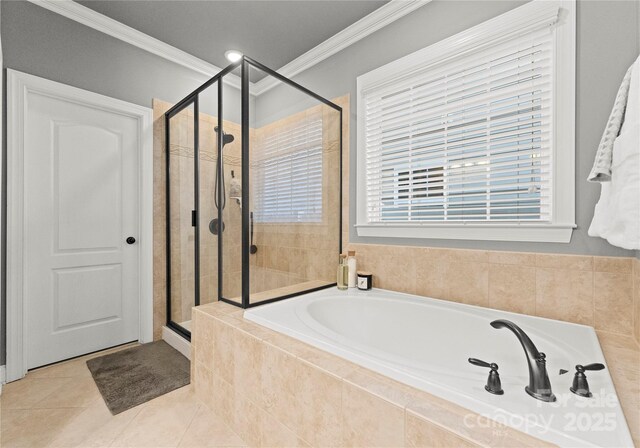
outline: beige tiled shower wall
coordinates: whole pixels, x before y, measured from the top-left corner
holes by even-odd
[[[165,156],[164,147],[165,137],[164,112],[171,106],[167,103],[154,99],[152,103],[153,107],[153,187],[154,194],[153,201],[154,208],[153,221],[153,321],[154,339],[160,339],[163,325],[166,321],[166,253],[165,222],[164,218],[166,211],[165,202],[166,196],[165,192],[166,176],[164,165]]]
[[[281,131],[308,120],[322,119],[322,164],[323,204],[322,221],[317,223],[255,223],[254,242],[259,250],[250,257],[251,265],[250,276],[252,293],[284,287],[311,281],[335,282],[335,264],[337,260],[339,214],[339,133],[336,128],[339,124],[339,115],[332,109],[323,105],[318,105],[256,129],[255,130],[255,149],[261,146],[266,138],[277,136]],[[252,169],[258,159],[252,152]]]

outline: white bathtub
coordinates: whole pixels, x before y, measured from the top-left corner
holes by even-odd
[[[634,446],[608,371],[586,372],[594,398],[586,399],[569,392],[576,364],[606,363],[595,332],[591,327],[376,289],[367,292],[352,290],[344,292],[331,288],[248,310],[243,314],[247,319],[305,342],[397,380],[440,397],[544,440],[563,446],[588,446],[621,447]],[[554,393],[559,400],[554,403],[544,403],[529,396],[524,389],[528,382],[528,370],[525,354],[515,335],[507,329],[494,329],[488,324],[495,319],[508,319],[520,326],[527,333],[539,350],[546,353],[548,371]],[[466,361],[470,356],[498,364],[505,395],[491,395],[484,390],[489,370],[471,365]],[[567,374],[559,375],[560,368],[568,370]]]

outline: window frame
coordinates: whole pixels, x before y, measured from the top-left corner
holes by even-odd
[[[357,78],[357,195],[356,199],[357,217],[355,226],[358,236],[379,237],[544,242],[568,243],[575,227],[575,111],[576,29],[576,0],[534,0],[526,4],[362,75]],[[489,44],[493,41],[554,25],[556,38],[554,52],[555,73],[553,93],[554,103],[552,122],[552,220],[548,222],[412,222],[368,223],[367,208],[365,110],[364,91],[378,85],[392,82],[395,77],[442,63],[459,55],[474,51],[477,47]]]

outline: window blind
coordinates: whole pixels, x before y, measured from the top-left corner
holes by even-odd
[[[554,31],[548,27],[486,46],[482,49],[437,65],[408,73],[363,89],[367,216],[368,223],[403,222],[457,222],[528,221],[547,222],[551,220],[552,201],[553,119]]]
[[[306,114],[303,119],[263,129],[258,138],[252,154],[254,174],[252,183],[256,222],[277,223],[321,222],[322,218],[322,170],[323,166],[322,141],[322,118],[320,114]]]

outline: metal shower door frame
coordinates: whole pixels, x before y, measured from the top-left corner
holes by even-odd
[[[242,168],[243,172],[242,183],[243,204],[249,204],[249,79],[249,67],[253,67],[311,97],[323,104],[339,112],[339,163],[338,238],[338,254],[343,251],[342,230],[343,221],[342,212],[343,181],[342,177],[343,163],[343,111],[340,106],[282,75],[266,66],[247,56],[243,56],[241,60],[242,66],[241,78],[242,124]],[[335,286],[334,282],[326,285],[305,290],[254,303],[250,303],[250,229],[249,207],[242,207],[242,304],[219,297],[222,301],[246,309],[290,298]]]
[[[194,298],[195,306],[200,305],[200,231],[199,212],[200,208],[199,187],[199,94],[217,82],[218,129],[223,130],[223,85],[222,78],[238,68],[241,69],[241,167],[242,204],[250,204],[249,184],[250,138],[250,95],[249,68],[253,67],[300,91],[339,112],[339,198],[338,253],[342,252],[343,245],[342,236],[342,207],[343,183],[342,178],[343,160],[343,132],[342,128],[343,112],[341,107],[247,56],[243,56],[240,60],[228,66],[180,101],[165,113],[166,197],[166,321],[168,326],[190,341],[190,332],[171,320],[171,249],[170,214],[170,119],[192,104],[194,108],[194,209],[192,220],[195,230]],[[250,206],[241,208],[241,249],[242,275],[241,303],[223,297],[223,231],[218,232],[218,300],[244,309],[285,299],[334,286],[335,283],[250,304]],[[223,132],[217,132],[217,157],[222,157],[223,139]],[[218,197],[218,204],[222,204],[221,174],[218,170],[216,178]],[[221,207],[217,207],[219,227],[222,230],[223,212]],[[219,170],[223,171],[223,164],[219,163]]]
[[[200,232],[198,219],[199,215],[199,99],[197,94],[187,101],[181,103],[179,108],[174,107],[165,114],[165,159],[166,181],[165,185],[166,229],[166,295],[166,325],[190,341],[190,331],[173,321],[171,315],[171,228],[170,224],[171,208],[170,169],[171,165],[170,158],[170,120],[189,106],[193,105],[194,119],[194,201],[191,220],[194,231],[194,280],[200,278],[199,272],[200,268],[199,262],[200,246]],[[200,302],[199,279],[194,285],[194,306],[198,306]]]
[[[170,197],[170,120],[189,106],[194,105],[194,208],[192,212],[192,223],[195,235],[194,242],[194,306],[198,306],[200,302],[200,208],[199,175],[199,94],[216,83],[218,91],[218,127],[222,129],[223,114],[222,107],[222,77],[231,72],[241,64],[241,61],[228,66],[173,106],[164,114],[165,134],[165,169],[166,173],[165,186],[165,226],[166,280],[166,325],[188,340],[191,340],[191,332],[172,320],[171,313],[171,236],[170,218],[171,216]],[[219,232],[218,239],[218,297],[222,297],[222,265],[222,232]],[[218,157],[222,157],[222,132],[217,135]],[[222,209],[218,207],[218,219],[222,224]],[[221,188],[218,188],[218,194],[219,204],[222,197]],[[219,182],[221,177],[219,173],[215,182]],[[222,171],[222,163],[219,167]]]

